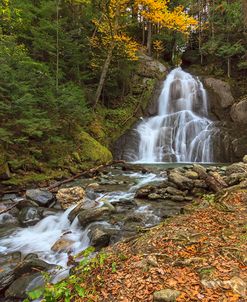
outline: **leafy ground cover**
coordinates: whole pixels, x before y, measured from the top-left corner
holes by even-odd
[[[246,191],[238,191],[233,193],[228,193],[219,201],[215,201],[213,197],[198,200],[195,204],[186,208],[185,213],[167,220],[160,225],[146,232],[140,237],[124,242],[119,243],[109,248],[104,251],[104,261],[93,262],[90,269],[76,267],[72,280],[76,276],[76,285],[71,282],[66,283],[67,299],[65,296],[57,299],[67,301],[83,301],[122,302],[153,301],[154,292],[164,289],[178,290],[179,294],[176,301],[183,302],[189,301],[218,302],[239,302],[246,301],[247,261],[247,218]]]

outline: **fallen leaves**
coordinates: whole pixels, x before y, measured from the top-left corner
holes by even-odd
[[[88,288],[95,288],[99,299],[94,301],[109,302],[153,302],[153,292],[168,288],[177,290],[181,293],[176,302],[245,302],[247,275],[247,268],[244,262],[239,257],[240,252],[246,250],[246,242],[242,238],[246,231],[247,216],[246,205],[242,200],[241,192],[231,196],[234,211],[228,212],[211,207],[204,209],[198,209],[185,215],[177,216],[160,226],[144,234],[144,236],[133,242],[125,243],[119,243],[106,250],[111,254],[103,268],[92,273],[86,282]],[[116,264],[116,271],[112,272],[112,262]],[[227,204],[231,201],[227,195]],[[122,258],[118,255],[127,255]],[[84,302],[89,300],[81,300]]]

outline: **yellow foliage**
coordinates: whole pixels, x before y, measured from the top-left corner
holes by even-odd
[[[143,18],[153,23],[159,24],[161,27],[165,27],[171,29],[180,31],[186,33],[193,26],[197,26],[197,21],[184,12],[184,8],[181,6],[176,7],[173,11],[168,11],[168,6],[169,0],[135,0],[135,6],[136,10],[140,13]]]

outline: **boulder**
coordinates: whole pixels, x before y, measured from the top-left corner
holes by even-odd
[[[206,86],[213,91],[213,93],[217,95],[217,101],[219,106],[224,109],[229,107],[234,104],[234,99],[232,94],[231,92],[230,85],[226,82],[223,81],[219,79],[211,78],[206,78],[205,81],[204,80]]]
[[[89,233],[89,238],[92,246],[93,246],[96,248],[100,248],[108,246],[110,241],[111,236],[104,227],[105,226],[97,225],[92,228]]]
[[[67,239],[64,235],[64,237],[62,236],[61,238],[57,240],[51,248],[52,251],[57,252],[70,252],[72,248],[72,246],[75,242],[69,239]]]
[[[18,219],[21,224],[21,225],[26,226],[30,226],[34,225],[41,220],[42,217],[40,209],[36,207],[23,207],[25,208],[21,209],[18,215]]]
[[[29,291],[33,289],[38,286],[44,285],[44,281],[43,277],[41,273],[31,273],[33,274],[29,274],[22,276],[15,280],[5,292],[5,297],[8,298],[14,298],[23,299],[27,298],[27,291]],[[35,286],[30,286],[33,282],[35,278]],[[39,280],[38,284],[37,285],[37,281]]]
[[[235,163],[226,167],[226,175],[229,176],[232,174],[237,173],[246,173],[247,171],[247,164],[245,164],[241,162],[237,163]]]
[[[179,297],[180,293],[179,291],[170,289],[165,289],[158,291],[154,292],[153,299],[154,302],[175,302],[178,297]]]
[[[166,190],[166,192],[172,195],[179,195],[184,196],[186,195],[185,192],[184,192],[173,187],[167,187]]]
[[[162,196],[156,193],[152,193],[148,195],[148,199],[153,200],[162,199]]]
[[[140,61],[139,68],[138,66],[137,74],[143,77],[161,79],[163,79],[167,73],[168,70],[167,69],[162,63],[142,53],[142,54],[139,55]]]
[[[35,202],[31,200],[25,199],[21,199],[16,206],[19,210],[20,210],[26,207],[39,207],[38,203]]]
[[[154,193],[155,187],[148,185],[146,186],[145,186],[141,188],[138,190],[137,191],[135,195],[135,198],[144,199],[148,197],[148,195],[151,195],[149,194]]]
[[[85,196],[86,194],[84,189],[78,186],[74,186],[76,187],[66,188],[64,188],[60,189],[56,195],[56,198],[57,200],[60,204],[62,208],[62,209],[66,209],[72,206],[73,205],[83,204],[85,200]]]
[[[231,117],[234,122],[242,124],[247,124],[247,100],[243,100],[239,102],[234,104],[231,109],[230,114]]]
[[[52,193],[51,192],[39,189],[31,189],[26,191],[26,195],[27,199],[29,199],[35,202],[41,206],[48,206],[51,204],[54,199],[54,197]]]
[[[246,154],[243,158],[243,161],[246,165],[247,163],[247,156]]]
[[[169,173],[168,178],[168,180],[173,183],[176,184],[177,187],[184,190],[185,189],[192,189],[194,184],[193,182],[194,181],[189,178],[180,174],[178,171],[174,170],[173,170]]]
[[[185,176],[192,179],[198,179],[199,176],[197,172],[190,170],[189,170],[185,172]]]
[[[95,221],[98,221],[103,220],[110,215],[111,211],[108,207],[102,206],[104,207],[96,208],[86,209],[79,212],[78,217],[79,222],[82,227],[86,227],[89,224]]]
[[[18,265],[14,267],[3,267],[3,268],[2,272],[0,269],[0,291],[7,287],[11,284],[17,279],[26,274],[31,274],[37,272],[37,270],[42,271],[47,271],[53,267],[55,266],[50,264],[49,264],[42,260],[32,257],[34,258],[23,260],[25,261],[20,261]]]

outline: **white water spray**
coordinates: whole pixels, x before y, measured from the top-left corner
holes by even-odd
[[[140,136],[139,155],[138,162],[146,163],[163,162],[213,162],[212,142],[211,137],[213,122],[208,117],[208,105],[206,92],[201,82],[188,73],[184,72],[181,68],[175,68],[168,76],[164,84],[159,100],[159,108],[158,115],[144,120],[140,123],[137,129]]]

